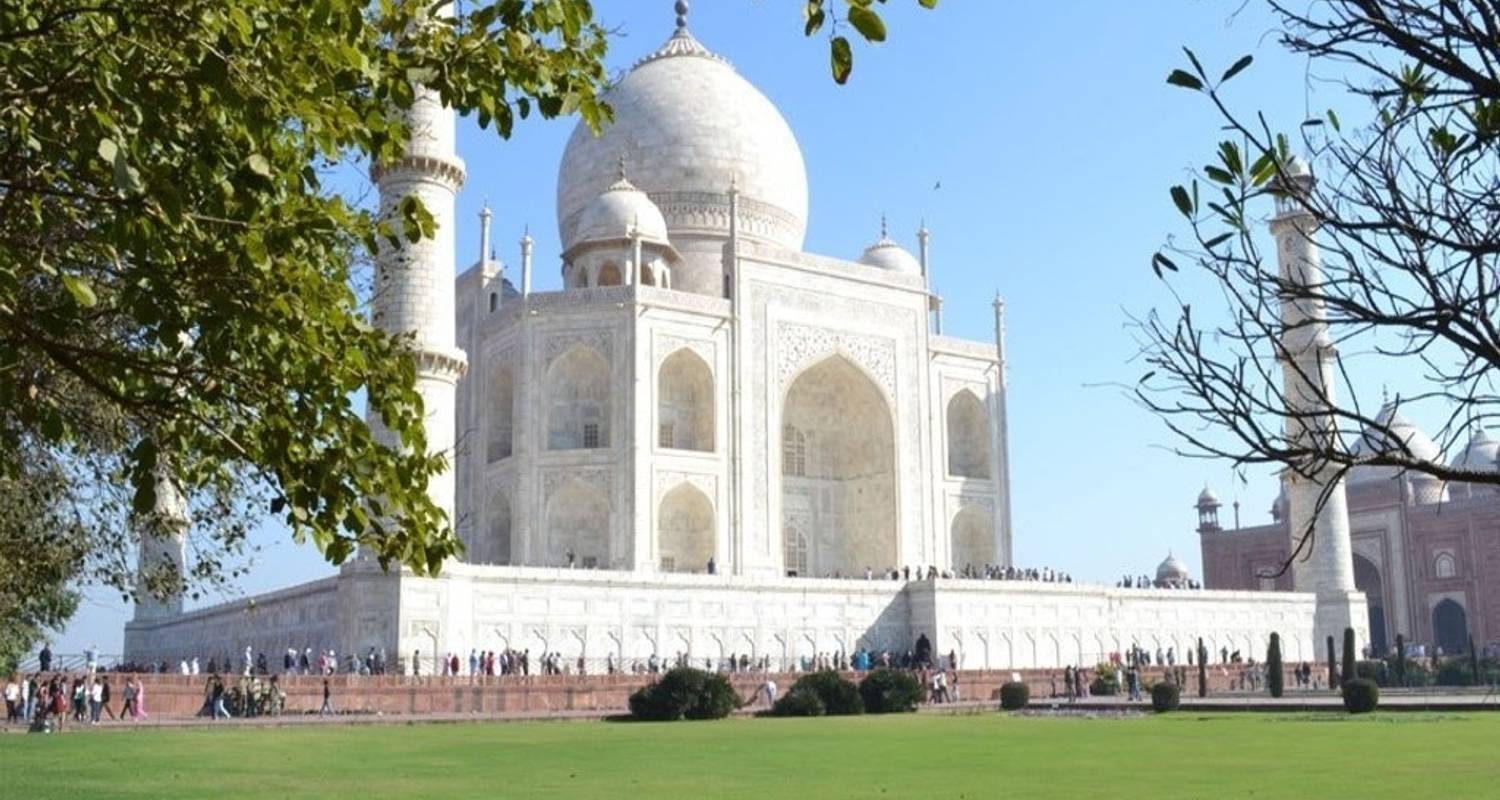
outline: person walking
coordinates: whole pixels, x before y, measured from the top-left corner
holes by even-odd
[[[98,678],[94,678],[88,688],[88,704],[90,725],[95,726],[99,724],[103,702],[103,688],[102,683]]]
[[[15,678],[11,677],[7,682],[4,688],[4,699],[6,707],[6,720],[7,724],[15,723],[20,715],[19,711],[21,690]]]
[[[330,681],[325,678],[323,685],[323,701],[319,712],[320,716],[331,716],[335,714],[331,701],[331,688]]]
[[[108,675],[102,677],[102,708],[105,714],[110,720],[114,720],[118,719],[111,706],[112,702],[112,688],[109,681]]]
[[[148,718],[145,701],[144,682],[137,676],[134,681],[134,697],[133,718],[137,720],[143,720]]]
[[[215,674],[210,678],[210,689],[213,720],[224,719],[231,719],[232,716],[226,707],[224,700],[225,690],[223,682],[219,675]]]

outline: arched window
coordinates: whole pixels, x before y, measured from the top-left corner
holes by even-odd
[[[498,295],[495,291],[488,294],[488,308],[489,312],[493,312],[497,310],[498,304]]]
[[[990,433],[988,416],[984,406],[970,390],[961,390],[950,399],[947,409],[948,472],[951,476],[988,479],[990,475]]]
[[[595,285],[598,287],[617,286],[623,283],[620,267],[615,262],[606,262],[599,270],[597,281]]]
[[[1452,554],[1447,552],[1442,552],[1437,555],[1434,561],[1434,573],[1436,578],[1451,578],[1456,577],[1457,573],[1456,560]]]
[[[805,534],[797,525],[787,525],[784,530],[784,561],[787,574],[799,576],[808,576],[808,542]]]
[[[714,389],[712,373],[707,364],[692,350],[682,349],[665,359],[660,369],[658,384],[658,446],[665,448],[709,452],[714,449]]]
[[[570,480],[559,488],[548,503],[546,527],[547,536],[544,565],[549,566],[584,568],[602,568],[608,565],[608,537],[610,521],[610,507],[603,493],[577,480]]]
[[[1446,655],[1453,655],[1465,652],[1469,635],[1466,612],[1463,606],[1451,599],[1444,599],[1435,606],[1432,613],[1433,643]]]
[[[581,346],[574,348],[554,362],[548,371],[547,382],[548,421],[547,432],[547,449],[556,450],[608,448],[610,440],[611,390],[609,365],[597,351]]]
[[[492,379],[489,410],[487,446],[487,461],[492,462],[511,457],[513,449],[513,426],[514,382],[510,368],[502,366],[496,370]]]
[[[970,505],[962,508],[954,517],[951,528],[952,568],[957,571],[969,568],[980,570],[996,564],[994,534],[992,516],[988,511],[976,506]]]
[[[782,524],[788,538],[794,529],[806,535],[806,568],[798,574],[853,576],[898,565],[894,424],[889,404],[879,387],[860,369],[843,356],[831,356],[804,371],[789,387],[783,405]],[[785,547],[802,546],[790,538]]]
[[[713,506],[707,496],[690,484],[683,483],[663,497],[658,513],[658,543],[661,570],[665,572],[705,572],[708,561],[715,557],[715,524]]]
[[[507,565],[513,563],[513,548],[511,536],[511,507],[503,491],[497,491],[491,498],[487,511],[486,540],[473,561],[480,563]]]

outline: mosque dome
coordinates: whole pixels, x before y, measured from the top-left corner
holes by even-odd
[[[1491,437],[1484,428],[1478,428],[1474,433],[1469,443],[1464,450],[1454,461],[1451,466],[1458,469],[1468,469],[1476,471],[1494,471],[1497,467],[1496,461],[1500,451],[1500,442]]]
[[[1377,423],[1382,427],[1388,429],[1389,433],[1372,429],[1366,430],[1351,450],[1352,456],[1366,456],[1383,452],[1399,451],[1404,445],[1414,457],[1426,461],[1437,462],[1441,460],[1441,448],[1424,432],[1398,412],[1395,402],[1386,402],[1377,416]],[[1349,472],[1349,483],[1358,483],[1395,477],[1399,471],[1395,467],[1360,465]]]
[[[1211,488],[1205,485],[1203,489],[1198,496],[1196,505],[1200,507],[1221,505],[1218,498]]]
[[[916,275],[921,275],[921,265],[919,260],[889,237],[884,218],[882,221],[881,238],[864,250],[858,263],[897,273]]]
[[[688,32],[681,9],[677,29],[664,45],[642,59],[603,95],[615,116],[597,137],[582,121],[574,130],[561,160],[557,193],[557,221],[564,251],[580,241],[586,211],[594,199],[616,181],[616,162],[622,158],[629,162],[632,181],[661,211],[673,243],[686,259],[678,288],[716,294],[722,291],[722,247],[729,230],[729,194],[733,184],[739,191],[739,231],[744,237],[799,251],[806,231],[808,192],[804,159],[791,129],[774,105],[724,59],[710,52]]]
[[[1190,581],[1190,575],[1185,565],[1169,553],[1168,557],[1158,566],[1156,573],[1156,581],[1158,585],[1170,585],[1174,586],[1183,585]]]
[[[634,230],[643,240],[661,243],[668,243],[668,228],[660,209],[625,177],[622,164],[618,180],[593,199],[580,213],[574,245],[590,241],[627,238]]]

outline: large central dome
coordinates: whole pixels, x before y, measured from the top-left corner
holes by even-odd
[[[566,148],[559,172],[557,207],[560,238],[564,251],[576,243],[582,212],[594,198],[618,180],[618,164],[623,157],[630,182],[643,191],[662,210],[673,242],[685,261],[674,275],[674,288],[713,294],[722,293],[721,250],[729,228],[729,187],[736,182],[740,192],[740,231],[746,236],[800,251],[806,228],[808,193],[803,155],[789,126],[771,102],[721,58],[709,52],[682,25],[660,49],[641,60],[604,97],[614,111],[614,121],[596,138],[583,122],[577,126]]]

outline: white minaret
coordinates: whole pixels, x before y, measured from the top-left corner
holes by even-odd
[[[1289,469],[1281,474],[1288,498],[1291,547],[1311,528],[1313,541],[1293,563],[1294,590],[1317,594],[1314,646],[1320,654],[1325,636],[1331,635],[1340,643],[1345,627],[1354,627],[1359,644],[1368,641],[1368,620],[1363,596],[1355,591],[1347,502],[1343,481],[1335,479],[1335,467],[1319,465],[1317,474],[1306,478]],[[1280,303],[1283,385],[1289,408],[1285,431],[1289,440],[1326,447],[1336,444],[1336,422],[1329,410],[1334,397],[1333,358],[1336,352],[1328,334],[1324,304],[1298,298]],[[1316,285],[1323,281],[1320,253],[1315,240],[1318,222],[1305,206],[1315,183],[1306,163],[1294,157],[1287,163],[1270,228],[1276,240],[1281,280],[1289,284]]]
[[[528,225],[520,242],[522,279],[521,292],[523,297],[529,296],[531,292],[532,257],[534,241],[530,234]]]
[[[997,384],[998,390],[997,407],[996,443],[998,467],[997,482],[999,517],[997,521],[999,536],[999,544],[997,551],[1003,565],[1012,565],[1012,525],[1009,476],[1008,439],[1007,366],[1005,340],[1005,304],[998,290],[993,303],[997,352]]]
[[[443,107],[436,93],[418,86],[414,103],[404,116],[411,134],[404,156],[394,162],[379,164],[371,171],[380,193],[380,214],[399,226],[398,204],[409,195],[419,198],[436,223],[435,235],[394,248],[383,248],[377,258],[377,285],[373,304],[375,325],[394,334],[413,334],[417,366],[416,388],[425,402],[427,443],[431,452],[449,454],[449,470],[430,479],[427,493],[455,524],[455,484],[451,458],[455,439],[456,382],[466,369],[466,354],[455,346],[455,305],[453,273],[455,261],[455,199],[465,179],[465,166],[456,153],[454,111]],[[376,415],[366,419],[376,437],[395,445],[391,432],[384,429]]]
[[[135,622],[155,622],[181,614],[183,610],[183,601],[180,593],[164,598],[155,597],[147,588],[143,573],[156,570],[169,563],[180,577],[184,575],[186,534],[191,524],[185,498],[163,464],[156,469],[155,498],[150,522],[142,525],[138,567],[141,574],[138,580],[134,618]]]

